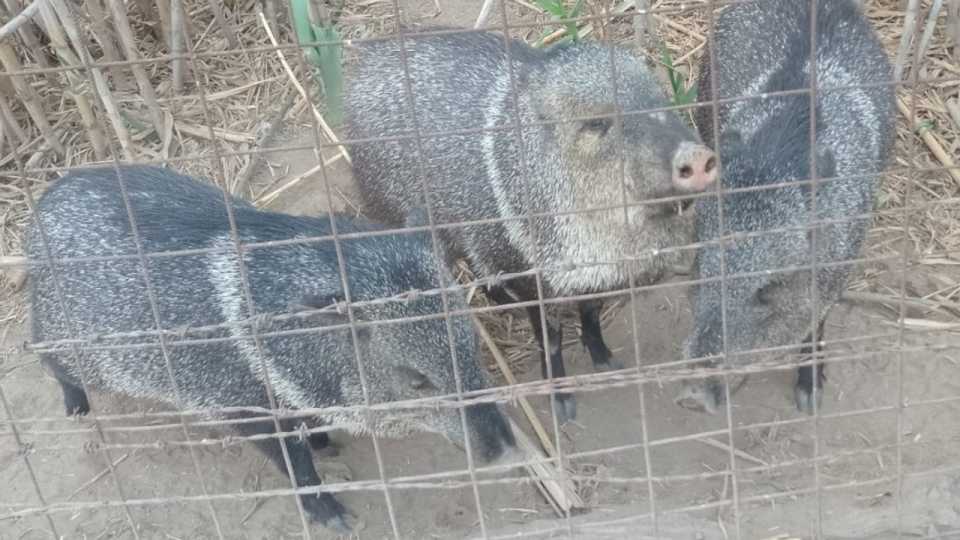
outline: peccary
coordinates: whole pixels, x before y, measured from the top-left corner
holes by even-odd
[[[770,96],[719,104],[719,137],[714,138],[712,107],[698,108],[697,122],[706,143],[717,144],[724,171],[720,182],[723,189],[752,188],[798,181],[787,186],[723,194],[722,230],[716,196],[699,200],[695,211],[698,241],[707,242],[738,233],[759,233],[763,235],[726,239],[723,250],[714,243],[698,251],[694,268],[697,279],[719,278],[724,263],[725,297],[719,280],[701,283],[693,289],[694,329],[686,346],[688,359],[725,353],[749,362],[781,355],[796,344],[804,356],[820,350],[825,316],[844,290],[853,263],[837,264],[857,258],[866,233],[880,175],[892,151],[894,128],[894,93],[887,84],[892,78],[888,57],[856,3],[849,0],[818,0],[816,4],[816,102],[812,119],[810,93]],[[717,17],[714,35],[716,98],[725,99],[811,88],[811,1],[765,0],[734,4]],[[800,366],[794,396],[799,411],[811,412],[820,405],[825,374],[822,364]],[[686,385],[677,401],[689,409],[713,411],[726,399],[720,381],[709,379]],[[712,99],[709,54],[704,53],[698,93],[704,101]],[[817,183],[814,204],[810,157],[815,158]],[[816,155],[811,156],[811,121],[815,121]],[[724,345],[723,306],[726,314],[726,349]],[[748,354],[755,349],[767,349],[766,353]]]
[[[354,171],[368,216],[398,226],[412,207],[430,205],[436,224],[449,224],[438,232],[449,257],[467,257],[478,277],[485,278],[542,268],[544,297],[561,297],[611,291],[654,282],[683,257],[681,252],[659,250],[692,242],[693,226],[688,199],[678,204],[676,197],[704,190],[717,176],[715,156],[675,113],[658,110],[671,105],[650,70],[628,51],[587,41],[538,50],[494,32],[409,34],[402,53],[397,39],[360,44],[345,93],[345,134],[358,142],[351,146]],[[622,367],[603,341],[599,317],[603,301],[578,301],[583,342],[597,371]],[[547,354],[553,377],[565,376],[561,347],[562,327],[547,316],[549,354],[545,346],[539,306],[526,308],[541,351],[543,377],[548,375]],[[489,296],[499,304],[539,300],[538,287],[534,276],[524,276],[488,286]],[[558,418],[563,422],[576,416],[574,396],[558,393]],[[416,117],[411,114],[406,86],[408,79]],[[497,219],[501,221],[450,226],[454,223]],[[638,202],[673,197],[648,204]]]
[[[213,248],[221,250],[194,255],[150,256],[146,269],[158,310],[156,322],[115,168],[76,170],[53,184],[39,200],[36,219],[27,234],[27,254],[33,262],[30,280],[34,342],[141,331],[221,326],[201,336],[202,343],[179,344],[170,336],[165,356],[155,336],[111,338],[106,347],[91,346],[74,355],[70,350],[42,352],[41,359],[61,385],[68,414],[85,414],[91,409],[82,385],[139,398],[150,398],[185,408],[268,407],[267,380],[279,405],[291,409],[364,404],[350,326],[326,330],[320,327],[348,323],[348,315],[334,310],[316,312],[346,298],[333,240],[244,248],[243,263],[254,313],[250,313],[222,190],[162,168],[129,165],[118,169],[128,194],[144,254]],[[425,294],[407,300],[365,304],[412,290],[428,290],[453,283],[448,271],[434,256],[428,236],[420,233],[341,239],[343,262],[356,321],[363,322],[443,314],[440,296]],[[370,401],[374,403],[456,394],[455,376],[445,319],[435,318],[357,326],[357,341]],[[351,431],[392,438],[423,430],[437,432],[463,448],[465,436],[458,408],[429,406],[389,413],[337,412],[319,421],[351,426]],[[244,244],[331,235],[331,221],[325,217],[302,217],[258,210],[242,200],[230,197],[239,239]],[[466,406],[465,413],[472,453],[483,463],[505,458],[516,447],[512,432],[497,404],[483,403]],[[450,316],[458,369],[463,391],[483,389],[490,383],[478,363],[476,335],[468,317]],[[354,517],[329,493],[300,496],[310,518],[342,532],[350,529]],[[295,435],[284,440],[298,487],[321,484],[305,442]],[[278,438],[264,438],[255,442],[285,474],[287,470]],[[276,433],[272,418],[234,425],[244,435]],[[339,233],[383,230],[378,225],[335,216]],[[44,264],[48,252],[53,259],[133,255],[129,258]],[[449,293],[449,309],[465,309],[465,297]],[[314,448],[325,446],[329,441],[325,431],[309,438]],[[261,321],[260,339],[255,340],[250,321]],[[294,420],[281,420],[283,430],[295,429]],[[265,316],[289,315],[268,324]],[[226,414],[230,418],[255,417],[251,414]],[[122,350],[114,345],[142,345]]]

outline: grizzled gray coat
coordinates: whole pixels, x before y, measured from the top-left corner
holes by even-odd
[[[369,216],[397,225],[411,208],[424,205],[426,188],[436,224],[508,218],[501,222],[449,227],[440,231],[450,256],[466,256],[480,278],[544,267],[543,282],[546,296],[564,296],[606,291],[654,282],[682,258],[678,252],[657,250],[689,243],[693,235],[692,218],[676,201],[642,205],[636,203],[703,190],[716,176],[714,155],[673,112],[636,113],[670,106],[662,88],[640,59],[623,49],[585,42],[538,51],[515,39],[506,44],[500,33],[467,33],[407,36],[403,53],[396,38],[361,44],[349,75],[345,101],[345,133],[350,139],[391,138],[351,145],[355,175]],[[617,367],[599,333],[599,303],[580,303],[585,342],[597,369]],[[489,290],[498,303],[538,299],[534,279],[516,279]],[[552,375],[564,376],[559,328],[550,327]],[[542,347],[540,311],[533,307],[528,312]],[[565,403],[560,416],[574,417],[573,396],[559,396]],[[524,216],[542,214],[528,221]]]
[[[760,274],[726,278],[726,344],[724,348],[720,282],[699,285],[693,294],[695,325],[686,353],[692,358],[809,342],[815,329],[819,341],[826,312],[842,293],[853,265],[818,267],[815,278],[808,265],[836,263],[858,258],[867,229],[881,172],[888,162],[894,138],[894,93],[888,83],[893,79],[888,59],[868,21],[852,0],[817,0],[815,34],[816,95],[815,116],[811,118],[809,93],[729,102],[719,105],[719,137],[714,137],[712,107],[701,108],[697,121],[706,142],[717,145],[724,167],[722,188],[748,188],[811,178],[811,157],[816,159],[816,177],[822,179],[813,193],[810,183],[723,195],[723,225],[715,197],[698,201],[696,211],[698,241],[709,242],[725,235],[776,230],[760,236],[727,240],[722,256],[726,276],[755,272]],[[716,56],[716,73],[710,74],[709,55],[704,55],[698,95],[709,101],[712,75],[716,77],[716,97],[723,99],[811,87],[811,2],[807,0],[767,0],[732,5],[718,17],[712,47]],[[823,369],[800,368],[795,394],[798,409],[812,411],[822,392]],[[713,410],[724,399],[724,391],[716,381],[688,386],[679,402],[691,408]],[[721,249],[715,244],[698,252],[695,268],[698,279],[721,276]],[[839,223],[810,227],[814,220],[843,220]],[[810,147],[810,125],[814,121],[817,147]],[[726,359],[731,362],[744,362],[744,357]],[[806,270],[788,269],[806,264]],[[800,351],[812,353],[810,345]]]
[[[115,168],[76,170],[52,185],[38,203],[37,218],[27,234],[27,253],[33,264],[30,281],[33,333],[35,342],[104,335],[103,345],[141,345],[125,349],[92,346],[77,356],[66,350],[40,355],[62,385],[68,414],[89,412],[89,403],[83,387],[159,400],[182,408],[269,407],[265,386],[268,380],[280,405],[293,409],[362,404],[364,400],[349,327],[323,331],[321,327],[347,323],[347,315],[335,311],[275,322],[260,331],[267,333],[257,343],[247,322],[255,315],[276,315],[306,308],[323,308],[346,298],[333,240],[244,249],[242,266],[230,231],[223,191],[160,167],[119,167],[137,225],[140,245],[136,244]],[[457,393],[446,324],[442,317],[411,322],[358,327],[358,342],[370,401],[376,403]],[[429,239],[423,233],[341,240],[347,284],[354,303],[389,297],[414,289],[425,290],[451,283],[449,272],[432,254]],[[436,431],[463,447],[466,435],[457,408],[428,408],[372,416],[330,415],[321,421],[348,425],[357,433],[371,431],[380,436],[398,436],[419,430]],[[244,201],[230,197],[240,241],[245,244],[331,235],[331,220],[259,211]],[[466,416],[470,443],[478,460],[495,460],[514,445],[511,430],[495,404],[468,406]],[[459,374],[464,391],[486,388],[489,380],[477,360],[477,341],[469,319],[463,316],[451,318]],[[356,320],[364,322],[443,313],[440,296],[422,295],[413,300],[355,307]],[[164,355],[155,337],[110,339],[115,333],[221,325],[236,324],[190,338],[201,343],[179,344],[172,337]],[[342,531],[348,529],[352,518],[331,495],[301,497],[310,517]],[[307,448],[299,441],[286,443],[299,486],[320,484]],[[145,273],[136,255],[139,247],[146,254],[217,247],[220,251],[176,256],[151,255]],[[337,217],[338,233],[378,230],[373,224]],[[283,471],[287,470],[276,438],[257,443]],[[46,264],[48,252],[54,258],[133,256],[110,260]],[[274,432],[272,421],[236,425],[245,434]],[[450,294],[451,310],[465,307],[463,296]],[[324,446],[328,439],[321,435],[310,442]],[[148,282],[156,302],[156,314],[151,306]]]

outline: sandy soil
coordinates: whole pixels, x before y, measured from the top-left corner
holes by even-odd
[[[960,473],[948,468],[960,464],[958,405],[955,401],[928,402],[960,394],[957,362],[960,337],[947,333],[904,335],[902,355],[895,352],[896,336],[831,346],[831,353],[860,355],[830,368],[825,413],[889,407],[877,412],[815,421],[796,412],[792,402],[793,371],[757,374],[733,400],[732,415],[734,428],[779,420],[798,420],[790,425],[749,427],[734,431],[734,445],[740,455],[731,462],[726,433],[712,436],[714,443],[664,441],[691,434],[727,430],[726,417],[691,413],[672,403],[678,386],[668,383],[580,394],[578,423],[566,427],[560,438],[564,454],[642,443],[644,426],[653,447],[612,452],[572,459],[569,467],[581,476],[580,493],[590,507],[585,514],[560,521],[531,485],[485,486],[478,491],[488,534],[515,534],[566,526],[561,535],[578,538],[634,538],[653,530],[649,521],[636,521],[627,528],[590,526],[599,521],[636,519],[656,507],[659,532],[669,538],[735,538],[738,525],[743,538],[812,538],[818,514],[828,538],[892,538],[900,512],[904,533],[957,539],[960,526]],[[19,423],[23,446],[17,446],[7,424],[0,428],[0,516],[40,502],[96,501],[203,494],[189,452],[180,446],[111,451],[116,477],[106,473],[107,461],[103,453],[83,451],[83,445],[99,439],[90,420]],[[682,287],[645,292],[619,312],[604,336],[622,360],[646,365],[674,361],[689,329],[690,313]],[[50,514],[58,533],[67,538],[132,538],[127,520],[135,521],[140,538],[215,538],[210,504],[187,503],[87,509]],[[457,538],[481,536],[478,512],[472,489],[390,490],[388,496],[402,538]],[[6,329],[0,373],[0,389],[8,418],[59,417],[63,412],[57,383],[42,371],[34,357],[14,351],[28,337],[21,326]],[[252,446],[212,444],[195,450],[207,493],[234,494],[290,485]],[[292,497],[259,500],[235,498],[212,503],[225,538],[298,538],[303,535]],[[381,441],[386,478],[465,468],[465,455],[438,437],[427,435],[405,440]],[[326,482],[380,478],[371,441],[336,435],[341,456],[314,458]],[[894,333],[891,316],[875,307],[843,303],[834,308],[827,327],[827,339]],[[383,491],[359,491],[339,496],[366,523],[360,537],[375,539],[393,537],[386,497]],[[298,214],[316,214],[329,209],[321,175],[314,175],[282,195],[271,207]],[[49,539],[47,518],[35,515],[0,520],[0,539]],[[334,210],[351,211],[352,178],[341,161],[329,171]],[[98,414],[155,410],[156,405],[97,394],[90,397]],[[109,432],[104,436],[112,443],[146,443],[183,439],[182,430],[171,429],[149,433]],[[470,25],[476,10],[469,1],[442,2],[443,12],[432,23]],[[275,155],[270,161],[289,165],[288,178],[310,168],[317,162],[312,150]],[[648,472],[657,477],[723,472],[733,465],[738,471],[733,482],[722,478],[645,481]],[[590,361],[581,346],[567,348],[568,370],[574,374],[591,372]],[[192,429],[192,440],[223,438],[222,431]],[[901,390],[904,403],[929,402],[897,412],[895,399]],[[816,455],[825,456],[816,468],[792,463]],[[912,473],[945,471],[896,482],[897,472]],[[533,380],[539,371],[532,357],[522,380]],[[670,511],[710,503],[710,509],[678,514]],[[534,400],[543,419],[550,416],[544,400]],[[432,14],[432,1],[410,8]],[[331,538],[326,530],[313,529],[312,538]],[[826,489],[819,496],[802,492],[818,485]],[[775,467],[761,472],[742,471],[761,464]],[[311,140],[291,129],[289,141]],[[640,331],[632,334],[631,309]],[[71,429],[77,434],[41,434]],[[873,480],[873,485],[845,487]]]

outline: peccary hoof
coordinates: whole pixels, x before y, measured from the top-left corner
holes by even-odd
[[[609,357],[606,362],[599,362],[594,364],[594,368],[595,372],[604,372],[613,371],[617,370],[624,369],[625,366],[623,362],[616,358],[612,357]]]
[[[570,394],[556,394],[556,405],[555,409],[559,425],[562,425],[568,422],[576,419],[577,409],[576,399],[574,395]]]
[[[795,403],[799,412],[813,415],[815,410],[823,410],[822,409],[823,387],[814,388],[803,384],[797,383],[794,388]],[[816,409],[814,407],[814,398],[816,401]]]
[[[315,455],[323,457],[335,457],[339,455],[339,448],[335,445],[326,432],[311,433],[308,438],[309,443]]]
[[[72,386],[62,385],[64,398],[64,403],[67,417],[75,415],[80,416],[90,413],[90,406],[85,392],[81,389]]]
[[[352,514],[348,511],[329,493],[322,493],[318,496],[310,495],[303,495],[301,499],[304,509],[312,521],[319,523],[337,534],[348,535],[362,528],[362,523]]]

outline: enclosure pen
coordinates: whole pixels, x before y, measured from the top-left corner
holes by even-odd
[[[296,538],[845,539],[960,538],[960,81],[960,0],[2,0],[0,12],[0,538]],[[389,200],[417,201],[400,213]],[[605,158],[581,175],[576,165]]]

